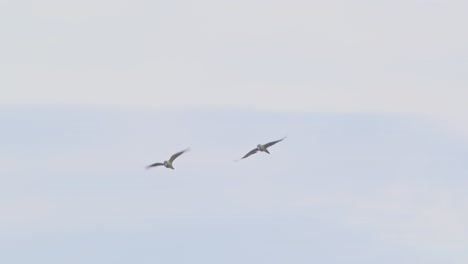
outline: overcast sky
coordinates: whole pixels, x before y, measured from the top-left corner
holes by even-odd
[[[468,197],[466,190],[468,146],[468,37],[466,33],[468,1],[457,0],[305,1],[248,0],[230,1],[64,0],[18,1],[0,0],[0,163],[0,259],[7,263],[214,263],[446,263],[463,264],[468,262]],[[233,162],[255,146],[287,135],[288,139],[272,148],[272,155],[259,154],[239,163]],[[175,172],[161,168],[145,172],[144,165],[165,159],[187,146],[193,149],[176,161]]]
[[[84,0],[80,1],[46,0],[42,1],[3,1],[0,5],[1,59],[0,66],[3,73],[1,104],[84,104],[147,107],[179,107],[198,106],[242,107],[281,110],[414,112],[433,115],[462,122],[468,128],[467,107],[465,100],[468,96],[468,36],[466,32],[468,2],[462,0],[348,1],[279,1],[273,0],[207,1]]]

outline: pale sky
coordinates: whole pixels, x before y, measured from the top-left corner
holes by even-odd
[[[0,1],[1,67],[4,74],[0,83],[3,91],[0,105],[51,104],[83,104],[140,107],[227,107],[293,111],[358,112],[405,112],[425,114],[461,122],[468,128],[467,107],[465,100],[468,96],[468,35],[466,31],[468,2],[462,0],[348,1],[275,1],[257,0],[225,1],[153,1],[95,0],[73,1],[46,0],[42,1]]]
[[[257,263],[468,264],[468,196],[467,192],[468,158],[468,66],[467,1],[446,0],[342,1],[268,1],[264,0],[212,1],[84,0],[0,1],[0,165],[0,263],[179,263]],[[147,171],[144,167],[189,146],[193,149],[176,161],[174,172],[163,168]],[[271,155],[261,153],[239,163],[233,162],[255,146],[287,135],[287,139],[271,149]]]

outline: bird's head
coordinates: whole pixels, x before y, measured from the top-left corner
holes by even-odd
[[[260,144],[257,145],[257,150],[261,151],[260,150],[262,149],[262,145]]]
[[[164,166],[167,167],[168,167],[168,162],[166,161],[164,161]]]

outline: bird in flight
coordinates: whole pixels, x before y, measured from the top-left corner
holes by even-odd
[[[146,167],[148,169],[152,167],[162,166],[166,166],[164,167],[172,169],[174,170],[174,168],[172,164],[175,159],[181,155],[189,150],[190,149],[186,149],[184,150],[179,152],[172,155],[169,160],[165,161],[162,163],[159,162],[157,163],[152,164]]]
[[[280,142],[286,138],[287,137],[283,137],[282,139],[270,142],[263,145],[262,144],[258,144],[257,147],[249,152],[244,156],[240,159],[244,159],[258,152],[258,151],[263,152],[265,152],[269,154],[271,153],[268,150],[268,148],[279,142]]]

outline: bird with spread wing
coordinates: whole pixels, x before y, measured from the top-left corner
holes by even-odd
[[[258,144],[256,148],[252,150],[242,157],[241,159],[244,159],[258,152],[258,151],[263,152],[270,154],[270,153],[268,150],[268,148],[285,139],[287,137],[283,137],[282,139],[277,140],[261,145],[263,144]]]
[[[152,164],[146,167],[148,169],[153,167],[162,166],[163,166],[170,169],[174,170],[173,163],[174,160],[181,155],[186,152],[190,150],[189,149],[185,149],[185,150],[178,152],[172,155],[169,160],[165,161],[162,163],[159,162],[157,163]]]

